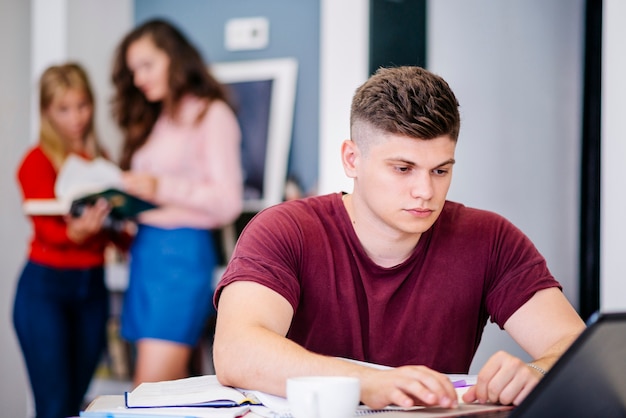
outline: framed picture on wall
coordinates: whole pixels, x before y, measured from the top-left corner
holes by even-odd
[[[257,212],[264,208],[283,201],[292,131],[298,67],[296,59],[291,58],[272,59],[212,63],[210,68],[215,77],[226,86],[235,108],[242,132],[242,164],[244,172],[244,212]]]

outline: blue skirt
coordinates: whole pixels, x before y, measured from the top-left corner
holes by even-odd
[[[130,252],[130,264],[129,283],[124,299],[121,334],[124,339],[131,341],[147,338],[166,340],[192,346],[197,343],[208,318],[214,311],[212,302],[213,288],[213,272],[216,265],[217,255],[210,231],[189,228],[165,229],[140,224]]]

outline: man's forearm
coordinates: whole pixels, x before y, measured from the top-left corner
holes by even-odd
[[[456,406],[457,396],[451,383],[447,377],[424,366],[407,366],[382,370],[354,363],[340,358],[324,356],[310,352],[286,338],[265,329],[255,328],[221,335],[220,341],[214,348],[215,369],[221,384],[259,391],[285,397],[287,379],[294,376],[307,375],[336,375],[357,377],[361,384],[361,401],[373,408],[381,408],[393,404],[409,407],[418,404],[438,405],[446,408]]]
[[[545,354],[538,358],[534,360],[530,363],[535,365],[546,372],[549,371],[558,360],[567,350],[573,343],[578,337],[581,333],[575,333],[562,338],[555,344],[547,350]]]
[[[224,330],[216,342],[214,349],[214,359],[216,374],[222,384],[260,391],[285,397],[285,386],[287,378],[300,375],[336,375],[361,377],[368,372],[366,367],[336,358],[321,355],[310,352],[299,345],[271,331],[258,327],[240,331]]]

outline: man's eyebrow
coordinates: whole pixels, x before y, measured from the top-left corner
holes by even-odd
[[[388,161],[393,161],[402,163],[413,167],[419,165],[415,163],[416,162],[406,160],[400,157],[396,157],[398,158],[389,158]],[[456,162],[454,158],[451,158],[435,166],[433,169],[435,169],[448,165],[452,165]]]
[[[439,168],[443,166],[449,165],[453,165],[456,162],[454,158],[450,158],[450,159],[436,166],[435,168]]]

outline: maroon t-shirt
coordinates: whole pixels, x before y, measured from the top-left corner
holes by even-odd
[[[467,373],[487,320],[491,319],[500,326],[539,289],[560,287],[547,268],[545,260],[522,232],[501,216],[448,201],[434,226],[422,235],[412,255],[400,265],[390,268],[379,267],[369,258],[361,246],[338,193],[288,202],[267,209],[257,215],[243,231],[229,265],[218,287],[215,298],[217,303],[222,289],[230,283],[243,280],[257,282],[279,293],[292,305],[295,313],[287,337],[314,352],[392,366],[412,364],[425,365],[444,373]]]

